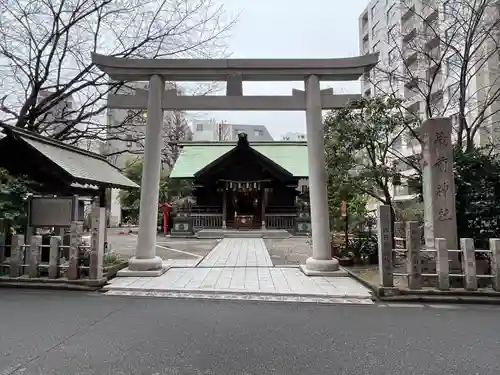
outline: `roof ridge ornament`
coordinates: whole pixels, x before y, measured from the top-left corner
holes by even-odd
[[[248,143],[247,133],[243,132],[238,134],[238,141],[237,146],[240,147],[249,147],[249,141]]]

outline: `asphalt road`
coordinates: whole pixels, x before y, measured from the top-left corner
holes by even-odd
[[[116,297],[68,292],[30,292],[0,289],[0,374],[38,375],[123,374],[161,375],[214,374],[218,375],[267,374],[347,374],[351,375],[426,374],[500,374],[500,308],[459,308],[381,307],[377,306],[290,304],[149,298]]]

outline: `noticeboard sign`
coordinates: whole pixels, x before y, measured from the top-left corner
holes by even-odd
[[[79,220],[78,209],[78,196],[63,197],[31,196],[29,202],[29,226],[34,228],[45,227],[69,227],[72,221]]]

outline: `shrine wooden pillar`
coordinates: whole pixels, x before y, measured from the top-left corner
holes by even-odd
[[[222,201],[222,229],[227,229],[227,189],[223,189],[222,196],[223,194]]]
[[[265,187],[261,187],[261,229],[266,229],[266,220],[265,216],[267,200],[266,197],[266,189]]]

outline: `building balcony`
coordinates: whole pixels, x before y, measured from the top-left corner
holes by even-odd
[[[401,29],[402,34],[403,38],[402,37],[403,44],[407,43],[416,37],[417,33],[417,26],[415,22],[410,22],[407,24],[402,24]]]
[[[415,0],[406,0],[402,2],[401,7],[401,22],[405,22],[414,17],[415,13]]]
[[[438,18],[439,12],[439,5],[437,0],[426,0],[422,5],[422,18],[428,22]]]
[[[370,53],[370,48],[368,40],[367,40],[363,42],[362,47],[362,52],[361,50],[362,55],[364,55],[368,53]]]
[[[410,46],[404,46],[402,52],[403,58],[405,65],[413,70],[417,68],[418,66],[418,60],[417,62],[418,56],[417,51],[412,48],[408,47]],[[411,67],[414,66],[414,68]]]
[[[363,37],[364,39],[365,37],[367,38],[369,34],[368,21],[367,19],[366,22],[363,22],[361,28],[361,34]]]

